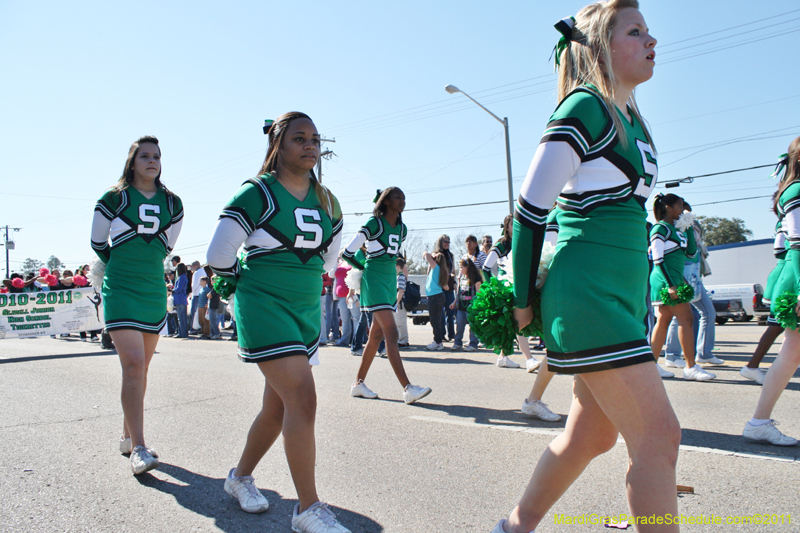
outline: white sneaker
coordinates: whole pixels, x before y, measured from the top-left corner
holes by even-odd
[[[408,384],[404,390],[404,400],[406,404],[411,404],[425,397],[431,393],[432,389],[428,387],[424,388],[416,385]]]
[[[683,379],[686,380],[703,381],[707,381],[715,379],[717,375],[708,372],[698,365],[696,364],[694,367],[685,369],[683,373]]]
[[[504,356],[500,355],[497,360],[496,365],[501,368],[520,368],[520,365],[513,361],[508,356]]]
[[[712,355],[710,358],[704,358],[696,357],[696,363],[716,365],[724,365],[726,362]]]
[[[463,350],[463,346],[458,344],[454,344],[450,349],[452,351],[459,351]]]
[[[525,414],[549,422],[556,422],[561,420],[561,416],[553,412],[540,400],[536,400],[530,403],[526,397],[520,410]]]
[[[685,367],[685,361],[682,359],[671,360],[665,358],[665,361],[663,365],[664,367],[668,367],[684,369]]]
[[[444,348],[443,344],[441,343],[436,343],[435,341],[426,346],[427,351],[428,350],[433,351],[443,350]]]
[[[139,475],[156,468],[160,465],[159,460],[151,455],[144,446],[136,446],[132,451],[130,455],[131,467],[134,475]]]
[[[295,505],[292,516],[291,525],[293,533],[351,533],[351,531],[338,523],[334,514],[328,507],[326,503],[320,502],[316,502],[302,513],[298,514],[299,507],[299,503]]]
[[[778,422],[772,419],[768,423],[757,426],[753,425],[748,421],[743,431],[742,435],[747,439],[760,442],[768,442],[774,445],[781,446],[793,446],[798,443],[797,439],[786,436],[777,429]]]
[[[660,366],[661,365],[656,364],[657,369],[661,378],[666,379],[672,378],[676,375],[675,374],[664,369]]]
[[[477,351],[478,348],[474,346],[468,345],[467,345],[465,349],[466,351],[471,352]]]
[[[131,438],[124,438],[120,437],[119,446],[120,452],[124,455],[129,455],[132,450]],[[158,453],[153,449],[148,446],[144,446],[149,454],[157,459],[159,457]]]
[[[351,350],[351,355],[356,356],[362,356],[362,350]]]
[[[748,379],[752,380],[761,385],[762,385],[766,374],[756,367],[755,369],[745,366],[740,369],[740,374],[744,377]]]
[[[506,521],[505,519],[501,519],[496,525],[491,532],[492,533],[506,533],[505,529],[503,527]]]
[[[255,486],[253,476],[234,476],[235,468],[230,470],[224,484],[224,489],[226,493],[238,500],[242,510],[249,513],[261,513],[268,510],[269,504],[267,500],[259,490]]]
[[[350,394],[354,397],[361,397],[369,399],[374,399],[378,398],[378,395],[367,387],[364,382],[360,380],[356,384],[352,384]]]
[[[541,364],[541,360],[538,360],[534,358],[531,358],[526,360],[526,369],[528,373],[532,373],[533,372],[539,368]]]

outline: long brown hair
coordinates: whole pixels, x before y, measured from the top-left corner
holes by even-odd
[[[131,185],[134,177],[134,162],[140,148],[140,144],[149,143],[155,144],[158,147],[160,156],[161,152],[158,139],[154,136],[145,135],[139,138],[131,145],[122,175],[119,179],[113,190],[120,192]],[[163,189],[166,194],[171,196],[172,192],[167,189],[161,181],[161,169],[155,180],[155,185],[159,188]]]
[[[796,181],[800,180],[800,137],[796,137],[791,143],[788,150],[786,168],[785,173],[779,184],[777,191],[773,194],[773,211],[778,216],[778,207],[780,196],[789,185]]]
[[[449,283],[450,273],[447,269],[447,264],[444,254],[436,251],[433,255],[435,261],[440,268],[439,275],[438,283],[442,288]]]
[[[381,191],[375,204],[373,211],[373,215],[377,218],[385,215],[387,210],[386,206],[386,202],[390,195],[395,191],[400,189],[395,186],[391,186]]]
[[[502,242],[510,247],[512,242],[513,227],[513,215],[509,214],[504,217],[502,228],[502,235],[498,242]],[[509,223],[511,222],[512,226],[509,230]]]
[[[467,277],[471,286],[483,281],[482,275],[475,264],[470,258],[460,260],[460,266],[467,268]]]
[[[265,159],[259,172],[259,175],[272,173],[277,169],[281,146],[287,130],[292,121],[299,119],[307,119],[313,123],[313,120],[307,115],[301,112],[294,111],[288,112],[277,118],[269,128],[267,133],[269,142]],[[333,206],[332,195],[328,189],[319,183],[313,170],[309,171],[310,178],[319,202],[329,216],[333,216]]]

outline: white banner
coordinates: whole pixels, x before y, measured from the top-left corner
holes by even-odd
[[[0,294],[0,339],[36,337],[104,329],[102,297],[99,290],[91,287],[66,290],[30,293]]]

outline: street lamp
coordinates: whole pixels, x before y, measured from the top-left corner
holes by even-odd
[[[509,213],[513,215],[514,211],[513,202],[512,169],[511,171],[510,148],[508,121],[507,117],[501,119],[485,107],[463,91],[452,85],[448,85],[445,87],[446,93],[453,94],[460,92],[488,113],[504,126],[505,136],[506,157],[507,167],[508,195],[509,209]]]

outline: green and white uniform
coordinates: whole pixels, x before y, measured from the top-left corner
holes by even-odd
[[[782,220],[780,216],[775,228],[776,235],[774,241],[773,252],[777,261],[776,265],[770,273],[768,277],[763,296],[762,301],[765,305],[770,305],[773,297],[773,289],[783,269],[787,252],[786,243],[787,245],[786,231],[783,227]]]
[[[575,90],[561,102],[550,119],[521,190],[515,209],[513,252],[515,306],[523,308],[531,304],[549,210],[557,200],[555,220],[559,228],[555,254],[542,290],[542,316],[550,370],[562,373],[578,373],[599,371],[653,361],[645,330],[647,276],[648,272],[646,216],[644,205],[657,180],[657,165],[654,148],[642,124],[629,107],[630,122],[620,113],[628,144],[623,146],[607,106],[590,85]]]
[[[487,281],[492,278],[492,271],[495,265],[498,264],[498,277],[501,277],[506,272],[505,261],[512,249],[511,243],[501,239],[491,248],[482,268],[485,280]]]
[[[322,274],[335,268],[341,239],[342,216],[338,201],[329,193],[329,205],[322,206],[312,183],[305,200],[298,200],[281,185],[272,173],[245,181],[222,212],[207,254],[208,263],[215,273],[236,284],[236,304],[235,309],[240,359],[249,362],[258,362],[296,355],[308,356],[311,364],[318,364],[317,353],[320,335]]]
[[[776,300],[785,292],[800,294],[800,208],[800,181],[795,181],[784,190],[778,201],[778,212],[782,231],[785,235],[786,249],[783,266],[774,284],[766,295],[770,297],[772,305],[771,313],[774,317]]]
[[[407,228],[399,214],[395,225],[393,228],[383,216],[377,218],[373,216],[362,226],[345,249],[342,257],[354,267],[363,271],[361,282],[361,296],[360,303],[362,311],[372,312],[384,309],[394,310],[397,298],[396,277],[395,263],[403,242],[407,235]],[[362,262],[355,255],[366,242],[366,260]]]
[[[687,234],[676,229],[675,226],[665,221],[658,221],[650,230],[650,249],[653,261],[653,269],[650,275],[651,299],[653,306],[659,306],[663,304],[660,293],[663,288],[677,287],[686,283],[683,276],[684,266],[688,257],[697,255],[695,242],[693,236],[691,242],[694,246],[694,250],[688,249],[689,241]],[[689,231],[693,234],[693,230],[689,227]]]
[[[147,198],[135,188],[129,187],[120,191],[108,190],[97,202],[94,213],[91,238],[92,248],[106,267],[102,290],[104,302],[104,317],[107,330],[130,329],[156,334],[165,326],[167,293],[164,281],[164,258],[173,249],[180,233],[184,213],[181,200],[177,196],[169,194],[160,187],[152,198]]]

